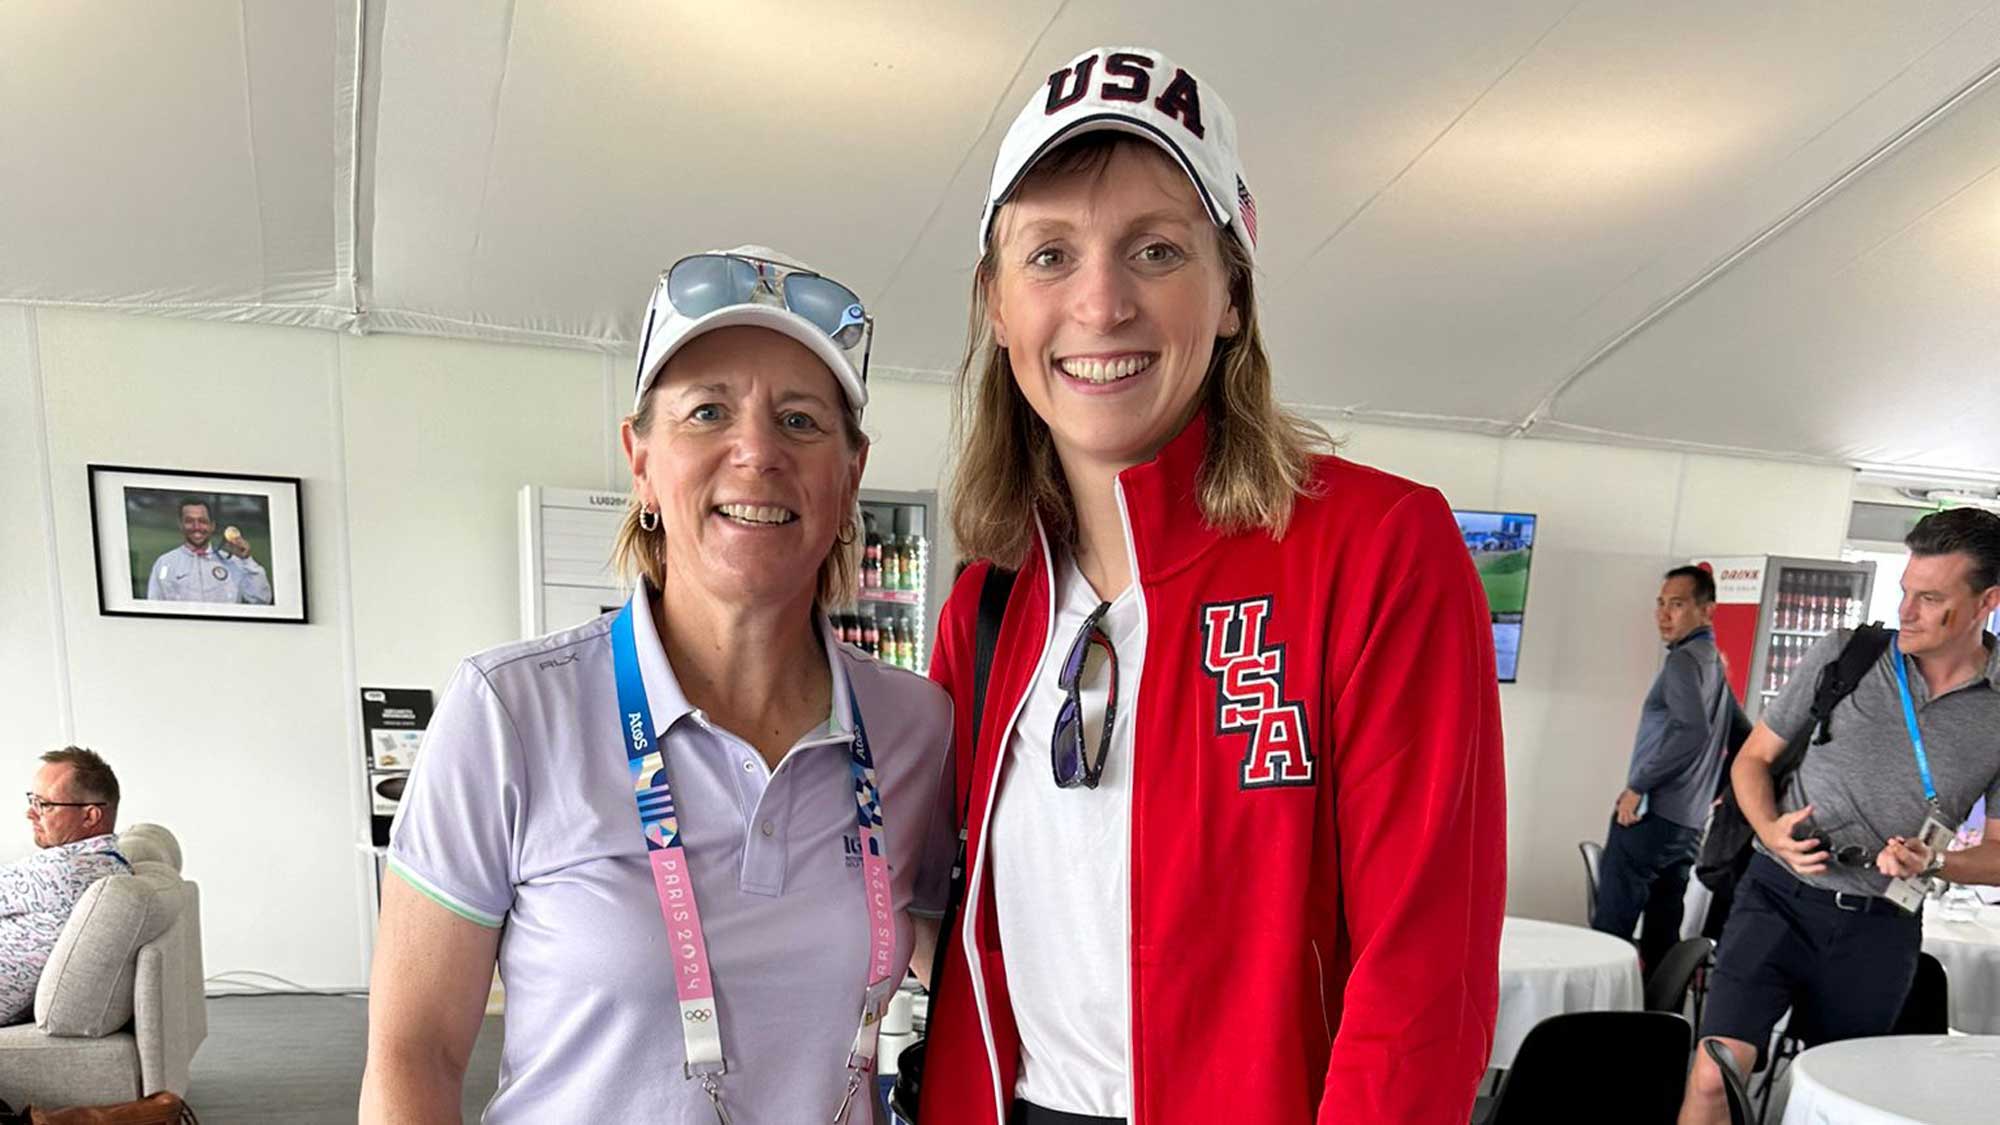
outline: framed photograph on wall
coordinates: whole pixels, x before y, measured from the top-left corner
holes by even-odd
[[[101,615],[306,623],[306,579],[299,478],[203,472],[91,464],[88,468],[99,605]]]

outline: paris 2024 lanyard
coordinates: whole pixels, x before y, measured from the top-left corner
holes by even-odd
[[[1927,801],[1932,814],[1942,819],[1942,815],[1912,697],[1905,660],[1900,648],[1899,637],[1891,635],[1891,649],[1896,680],[1904,719],[1912,742],[1914,755]]]
[[[1942,855],[1953,842],[1955,831],[1944,815],[1937,795],[1913,701],[1905,659],[1901,651],[1898,636],[1891,635],[1891,651],[1901,706],[1930,812],[1919,832],[1918,839],[1935,854]],[[1923,881],[1899,879],[1892,881],[1888,896],[1907,910],[1913,910],[1912,899],[1920,904],[1923,891]]]
[[[614,620],[612,635],[617,691],[629,769],[653,879],[666,928],[686,1051],[684,1077],[699,1084],[714,1106],[719,1125],[731,1125],[722,1098],[720,1079],[728,1073],[712,976],[685,849],[662,752],[657,742],[634,641],[631,603]],[[897,982],[892,976],[894,931],[880,795],[861,711],[850,694],[854,733],[850,758],[861,844],[864,890],[869,916],[868,983],[847,1064],[848,1082],[830,1120],[843,1123],[874,1067],[881,1020]]]

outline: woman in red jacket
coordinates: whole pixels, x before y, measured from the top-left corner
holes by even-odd
[[[944,609],[932,672],[957,702],[958,785],[968,834],[966,893],[932,1014],[922,1116],[927,1125],[1101,1122],[1464,1123],[1491,1047],[1505,866],[1503,767],[1489,613],[1448,506],[1436,491],[1325,454],[1325,434],[1277,407],[1251,289],[1257,219],[1229,113],[1212,90],[1153,50],[1108,47],[1083,54],[1039,88],[1003,142],[981,228],[972,342],[964,375],[953,519],[959,546],[974,559]],[[972,715],[975,620],[985,577],[993,564],[1016,571],[979,716]]]

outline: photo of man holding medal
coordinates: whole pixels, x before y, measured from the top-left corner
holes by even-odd
[[[232,524],[217,531],[216,503],[206,496],[180,496],[173,505],[181,543],[157,556],[148,568],[144,596],[151,600],[211,602],[235,604],[270,605],[274,601],[270,575],[254,555],[252,545],[238,527]],[[128,518],[135,529],[143,524],[136,514]],[[139,506],[128,499],[128,510],[139,511]],[[239,499],[255,501],[262,498],[246,497]]]
[[[2000,830],[1990,816],[2000,805],[2000,646],[1984,626],[2000,606],[2000,515],[1972,507],[1931,513],[1910,531],[1897,631],[1837,630],[1817,643],[1746,741],[1730,774],[1738,803],[1756,834],[1755,852],[1723,934],[1700,1031],[1730,1049],[1741,1073],[1749,1073],[1782,1014],[1793,1010],[1792,1028],[1807,1044],[1889,1033],[1910,989],[1922,940],[1921,908],[1930,880],[2000,885]],[[1796,771],[1774,786],[1771,767],[1792,740],[1817,724],[1811,709],[1819,674],[1871,634],[1882,653],[1848,695],[1832,707]],[[1721,1076],[1704,1050],[1697,1052],[1680,1120],[1685,1125],[1728,1121]],[[1983,796],[1988,814],[1983,844],[1947,853],[1958,827]]]

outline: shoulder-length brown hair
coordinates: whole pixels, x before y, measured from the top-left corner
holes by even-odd
[[[610,562],[614,571],[622,581],[645,580],[656,590],[663,588],[666,578],[665,529],[658,523],[650,532],[640,525],[642,502],[635,482],[629,496],[627,510],[615,539]],[[847,515],[839,534],[819,568],[815,603],[822,609],[844,605],[852,601],[858,588],[858,567],[860,518],[858,504]],[[841,416],[841,430],[851,449],[857,453],[869,444],[853,406],[842,393],[838,400]],[[625,419],[642,441],[651,433],[660,386],[657,382],[642,401],[640,409]]]
[[[959,550],[966,558],[984,558],[1012,568],[1025,562],[1037,513],[1054,545],[1075,545],[1076,511],[1047,426],[1020,393],[1007,352],[994,342],[987,313],[989,287],[996,278],[997,253],[991,244],[975,269],[966,351],[955,393],[954,464],[950,518]],[[1241,319],[1236,335],[1217,339],[1199,408],[1207,419],[1206,445],[1198,478],[1198,503],[1206,523],[1227,532],[1261,529],[1282,538],[1297,498],[1308,493],[1311,458],[1335,445],[1323,429],[1279,406],[1257,316],[1251,254],[1238,238],[1211,225],[1227,268],[1229,296]],[[1043,159],[1029,176],[1036,178],[1099,172],[1121,145],[1166,160],[1155,146],[1116,133],[1098,132],[1070,141]]]

